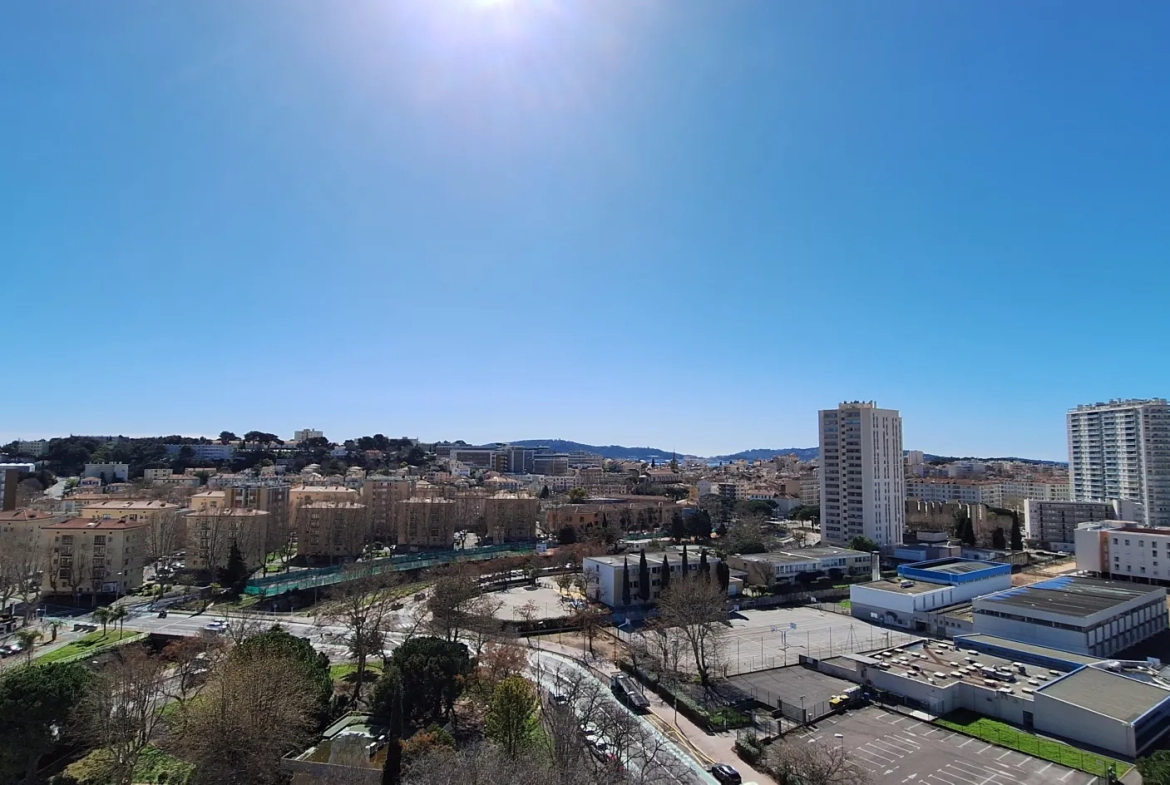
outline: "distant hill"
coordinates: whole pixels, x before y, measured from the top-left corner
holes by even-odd
[[[548,447],[558,452],[568,453],[577,451],[581,451],[595,454],[611,459],[624,460],[644,460],[669,461],[672,456],[672,452],[650,447],[629,447],[617,445],[593,445],[558,439],[532,439],[507,442],[512,445],[522,447]],[[680,454],[679,458],[685,457]]]
[[[776,449],[760,448],[741,451],[733,454],[710,457],[710,460],[728,462],[741,460],[752,461],[762,460],[767,461],[779,456],[796,455],[801,461],[810,461],[819,457],[819,447],[813,447],[801,448],[791,447]]]

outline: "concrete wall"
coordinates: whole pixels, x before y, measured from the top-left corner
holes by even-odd
[[[1035,695],[1034,728],[1040,732],[1062,737],[1130,757],[1136,756],[1132,727],[1126,723],[1053,698],[1041,692]]]
[[[1029,643],[1089,655],[1087,640],[1085,634],[1074,630],[1066,630],[998,617],[976,614],[974,627],[976,632],[1006,638],[1020,642]]]

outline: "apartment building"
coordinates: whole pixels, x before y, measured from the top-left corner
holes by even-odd
[[[581,533],[594,528],[608,526],[620,531],[658,530],[668,527],[675,512],[684,509],[667,497],[642,496],[622,496],[624,497],[592,498],[581,504],[566,504],[548,508],[546,515],[546,531],[554,533],[569,525]]]
[[[524,494],[500,492],[485,499],[483,515],[487,531],[487,536],[495,543],[532,541],[536,536],[536,526],[540,511],[540,503],[538,499]]]
[[[303,442],[311,439],[324,438],[324,435],[322,431],[309,428],[294,431],[293,438],[293,442]]]
[[[42,440],[21,440],[17,442],[17,449],[19,454],[24,456],[41,457],[47,453],[48,449],[48,440],[40,439]]]
[[[340,485],[300,485],[288,488],[288,497],[290,514],[294,514],[303,505],[323,502],[342,503],[360,503],[360,495],[356,490]]]
[[[80,511],[80,518],[103,518],[124,519],[131,522],[142,521],[154,521],[162,517],[175,515],[179,509],[178,505],[162,501],[138,499],[112,500],[107,498],[101,501],[95,501],[84,505]]]
[[[148,560],[148,544],[150,521],[144,518],[137,519],[100,517],[96,518],[77,518],[45,525],[41,530],[41,540],[46,551],[48,563],[43,573],[42,591],[47,594],[82,596],[100,594],[126,594],[142,584],[144,569]]]
[[[21,473],[35,471],[35,466],[30,463],[0,463],[0,511],[10,511],[16,508],[19,479]]]
[[[982,502],[990,505],[1018,509],[1022,508],[1023,502],[1028,499],[1043,501],[1070,501],[1070,485],[1066,479],[1053,479],[1021,478],[982,483]]]
[[[296,507],[295,518],[297,553],[311,560],[326,560],[333,561],[358,556],[369,541],[369,522],[366,505],[345,501],[314,501],[300,504]]]
[[[227,566],[230,551],[233,544],[239,550],[250,570],[260,567],[264,562],[267,552],[269,512],[252,509],[237,509],[225,506],[209,506],[183,515],[186,532],[186,566],[193,569],[211,571],[213,579],[218,570]]]
[[[821,501],[821,486],[820,479],[819,474],[800,478],[800,487],[799,496],[802,504],[812,506],[819,505]]]
[[[1106,502],[1046,501],[1029,499],[1025,501],[1024,516],[1024,526],[1027,539],[1039,542],[1042,547],[1052,550],[1072,551],[1075,547],[1075,534],[1078,526],[1082,523],[1111,520],[1126,521],[1139,519],[1140,506],[1136,502],[1117,500]]]
[[[1165,399],[1132,399],[1078,406],[1067,414],[1071,493],[1072,501],[1101,501],[1116,499],[1138,502],[1143,505],[1143,523],[1149,527],[1170,527],[1170,406]]]
[[[202,461],[217,462],[230,461],[233,457],[236,449],[234,445],[213,443],[214,444],[168,444],[164,445],[169,457],[176,457],[186,448],[191,450],[193,458]]]
[[[119,481],[126,482],[129,478],[129,464],[113,463],[94,463],[84,465],[83,477],[100,479],[104,483],[110,483]]]
[[[906,497],[920,501],[944,503],[954,501],[971,504],[984,503],[983,485],[975,481],[963,480],[938,480],[915,477],[908,477],[906,481]]]
[[[904,526],[905,486],[901,419],[897,410],[879,409],[874,402],[846,402],[831,410],[823,410],[819,413],[821,502],[821,535],[825,544],[846,545],[856,536],[865,536],[884,548],[893,548],[901,543]]]
[[[1106,578],[1134,580],[1165,585],[1170,582],[1170,530],[1151,529],[1138,522],[1122,520],[1099,520],[1081,523],[1076,528],[1074,537],[1078,570],[1094,576]]]
[[[454,533],[456,529],[456,503],[451,499],[439,497],[414,497],[396,502],[399,527],[397,540],[399,548],[406,548],[410,550],[433,549],[450,549],[454,547]]]

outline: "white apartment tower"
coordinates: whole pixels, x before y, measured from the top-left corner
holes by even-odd
[[[905,518],[905,482],[901,419],[898,411],[877,408],[874,402],[841,403],[837,409],[819,411],[820,453],[821,533],[823,543],[846,546],[856,536],[865,536],[884,548],[891,548],[901,545]]]
[[[1144,506],[1144,525],[1151,527],[1170,527],[1170,406],[1165,398],[1141,400],[1122,400],[1079,406],[1069,411],[1067,417],[1068,430],[1071,497],[1073,501],[1105,501],[1116,499],[1138,502]]]

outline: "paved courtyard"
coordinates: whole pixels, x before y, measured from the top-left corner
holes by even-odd
[[[869,771],[874,785],[1091,785],[1098,780],[1095,776],[937,727],[910,717],[874,707],[827,718],[804,733],[806,743],[841,744],[854,755],[854,760]]]
[[[508,620],[522,620],[525,612],[520,609],[531,602],[534,608],[532,618],[536,620],[559,618],[568,614],[567,606],[562,605],[558,591],[551,580],[542,578],[538,582],[537,588],[518,586],[489,594],[489,598],[505,603],[496,614],[496,618]]]
[[[731,616],[731,628],[724,637],[722,656],[730,674],[746,673],[797,664],[801,655],[823,658],[853,652],[875,650],[903,644],[916,638],[909,635],[873,625],[851,616],[819,610],[809,607],[738,611]]]

